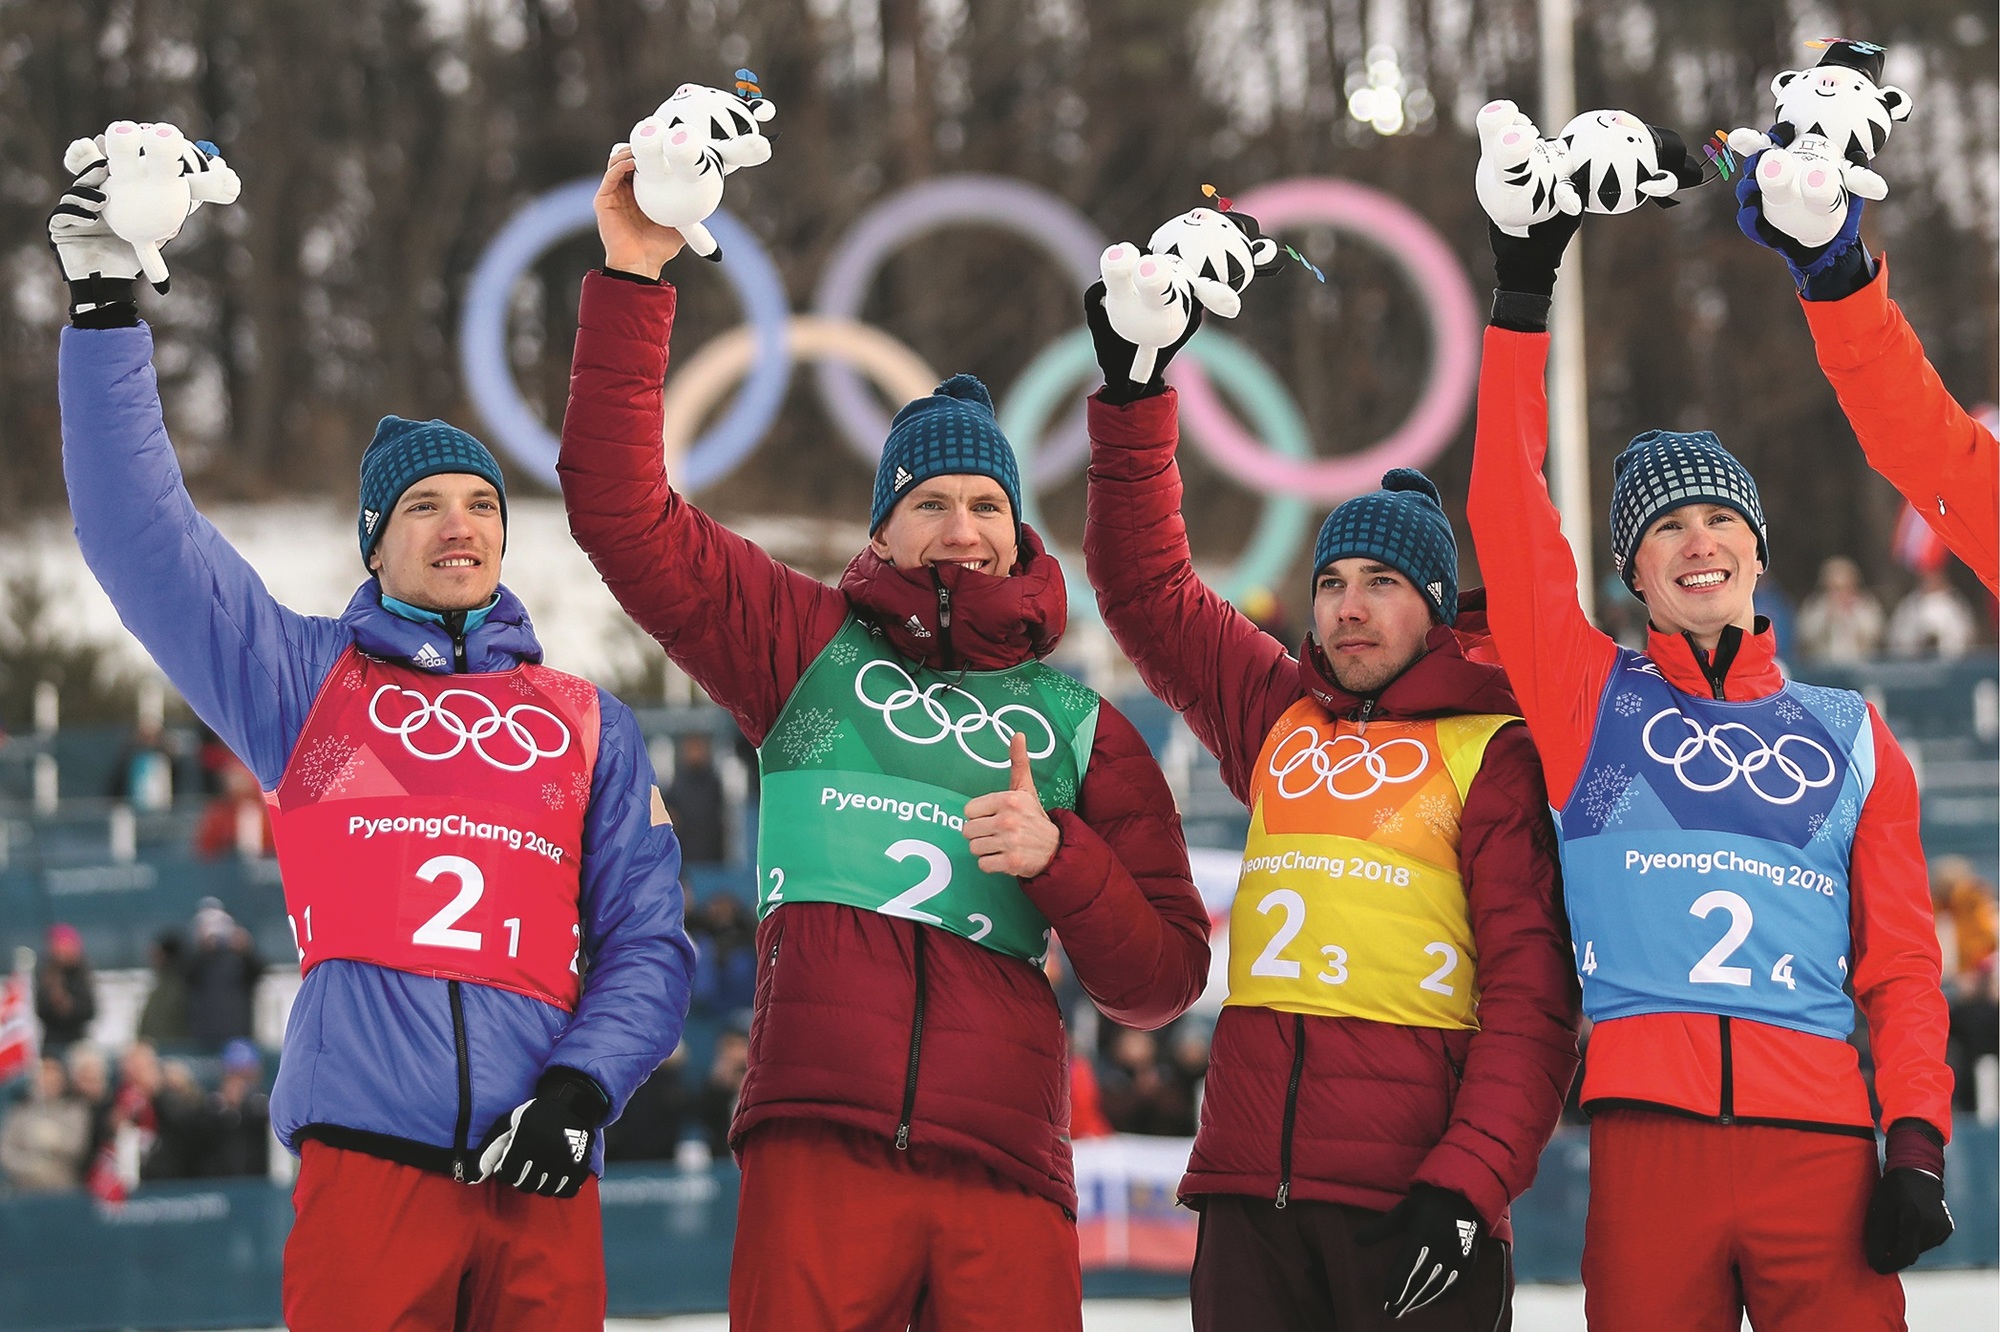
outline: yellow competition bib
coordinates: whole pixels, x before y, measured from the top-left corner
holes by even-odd
[[[1459,867],[1460,818],[1465,796],[1492,736],[1514,716],[1470,715],[1414,722],[1374,721],[1361,730],[1306,698],[1289,708],[1266,738],[1251,783],[1251,825],[1230,924],[1230,1004],[1437,1028],[1477,1029],[1476,954]]]

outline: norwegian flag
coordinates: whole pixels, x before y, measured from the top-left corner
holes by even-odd
[[[1892,544],[1895,557],[1904,567],[1918,574],[1928,574],[1941,569],[1950,555],[1944,543],[1918,510],[1906,503],[1899,518]]]
[[[0,1083],[26,1072],[34,1065],[37,1052],[37,1036],[33,1015],[30,973],[21,970],[0,981]]]

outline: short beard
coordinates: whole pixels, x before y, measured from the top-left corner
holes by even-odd
[[[1322,648],[1321,653],[1335,682],[1346,692],[1357,697],[1370,697],[1378,694],[1391,684],[1427,653],[1427,647],[1420,644],[1416,651],[1403,662],[1378,668],[1350,668],[1345,673]]]

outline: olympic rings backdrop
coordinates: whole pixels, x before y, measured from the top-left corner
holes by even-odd
[[[830,254],[808,314],[794,314],[776,264],[753,230],[723,209],[707,221],[728,257],[720,267],[743,309],[744,323],[699,349],[679,348],[665,386],[664,446],[675,483],[689,493],[711,486],[738,468],[770,431],[783,405],[796,360],[813,360],[820,398],[844,441],[872,469],[890,422],[863,378],[894,403],[924,395],[943,377],[915,351],[859,317],[870,283],[888,257],[913,239],[950,226],[994,226],[1028,238],[1083,287],[1094,281],[1107,238],[1071,204],[1028,182],[995,176],[953,175],[922,182],[881,199],[850,226]],[[1429,328],[1429,360],[1421,391],[1405,419],[1381,439],[1331,457],[1316,457],[1303,414],[1275,370],[1211,321],[1167,371],[1179,395],[1184,435],[1228,476],[1264,497],[1260,518],[1234,566],[1203,572],[1227,598],[1274,585],[1296,556],[1319,511],[1373,487],[1390,466],[1424,467],[1440,455],[1466,417],[1476,381],[1480,317],[1464,270],[1435,228],[1400,202],[1367,186],[1333,178],[1301,177],[1259,185],[1235,201],[1271,234],[1317,224],[1354,236],[1384,254],[1411,288]],[[521,208],[492,240],[474,271],[460,323],[459,352],[466,388],[496,443],[523,469],[555,488],[558,440],[519,391],[507,356],[506,315],[515,282],[555,243],[593,228],[593,176],[552,189]],[[1024,520],[1038,522],[1037,493],[1074,475],[1088,457],[1081,399],[1101,382],[1086,329],[1079,327],[1041,350],[1015,382],[996,393],[1000,423],[1021,459]],[[1083,587],[1080,559],[1051,547],[1075,587]],[[734,400],[706,432],[694,433],[719,400],[734,389]],[[1094,598],[1072,595],[1071,615],[1095,619]]]

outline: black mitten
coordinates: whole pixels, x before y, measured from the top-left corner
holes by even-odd
[[[563,1198],[575,1196],[589,1176],[589,1161],[596,1136],[611,1107],[603,1091],[586,1074],[564,1067],[553,1067],[544,1072],[537,1085],[536,1094],[493,1125],[482,1144],[479,1181],[494,1177],[524,1192]]]
[[[1873,1192],[1864,1222],[1864,1252],[1871,1267],[1885,1276],[1910,1266],[1920,1254],[1945,1242],[1954,1231],[1954,1223],[1944,1199],[1942,1134],[1920,1120],[1904,1118],[1891,1125],[1887,1134],[1886,1169]]]
[[[1099,398],[1110,405],[1121,406],[1165,391],[1164,369],[1172,358],[1198,330],[1202,322],[1203,308],[1198,301],[1192,302],[1187,326],[1180,338],[1156,353],[1153,375],[1145,385],[1136,384],[1129,376],[1137,346],[1118,335],[1104,309],[1105,283],[1100,280],[1091,285],[1084,294],[1084,308],[1097,359],[1105,379]]]
[[[1419,1183],[1394,1209],[1355,1229],[1356,1243],[1367,1246],[1400,1239],[1400,1246],[1392,1265],[1392,1275],[1385,1294],[1384,1310],[1397,1319],[1468,1287],[1487,1228],[1468,1200],[1454,1191]]]

